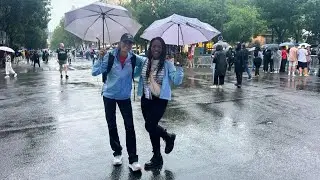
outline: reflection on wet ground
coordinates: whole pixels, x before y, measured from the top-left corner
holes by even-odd
[[[101,94],[101,77],[90,77],[90,70],[77,70],[71,71],[69,80],[60,80],[58,71],[39,71],[31,72],[22,70],[17,79],[4,80],[0,77],[0,154],[1,158],[0,167],[0,179],[104,179],[108,180],[155,179],[163,180],[218,179],[319,179],[320,171],[319,109],[320,78],[314,76],[289,78],[284,74],[264,74],[247,82],[245,73],[243,88],[238,89],[233,85],[235,78],[233,73],[228,73],[224,89],[209,89],[212,82],[212,76],[209,69],[187,70],[183,85],[173,89],[173,99],[170,103],[161,123],[170,132],[174,132],[178,135],[174,151],[169,156],[163,153],[164,161],[164,166],[160,171],[148,172],[144,171],[140,174],[131,173],[127,167],[128,163],[125,148],[125,133],[121,116],[117,111],[120,139],[124,148],[123,153],[125,157],[123,166],[114,168],[111,164],[112,154],[108,140],[108,132],[105,120]],[[142,164],[151,158],[152,152],[149,137],[144,128],[144,122],[141,112],[139,99],[132,102],[135,122],[139,159]]]

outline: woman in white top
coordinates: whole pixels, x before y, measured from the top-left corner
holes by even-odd
[[[13,74],[15,78],[16,76],[17,78],[17,73],[13,70],[11,62],[11,57],[9,53],[5,52],[4,55],[6,60],[5,64],[5,68],[6,74],[5,78],[9,78],[10,76],[8,75]]]
[[[307,63],[307,59],[308,51],[306,50],[304,44],[298,51],[298,66],[299,68],[300,76],[302,76],[302,72],[304,71],[304,76],[309,76],[308,73]]]

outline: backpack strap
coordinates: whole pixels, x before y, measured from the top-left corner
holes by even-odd
[[[134,82],[134,73],[136,65],[136,56],[134,53],[133,56],[131,58],[132,72],[132,78]]]
[[[107,69],[102,75],[102,82],[104,83],[106,82],[108,73],[110,72],[114,63],[114,59],[115,57],[110,53],[109,52],[108,62]]]

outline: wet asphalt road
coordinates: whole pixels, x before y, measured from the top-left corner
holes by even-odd
[[[141,179],[178,180],[247,179],[318,180],[320,176],[320,78],[314,76],[289,79],[287,75],[265,74],[249,82],[244,79],[243,89],[236,89],[233,84],[235,80],[234,75],[226,77],[226,87],[222,90],[210,90],[211,76],[209,69],[186,70],[184,85],[173,90],[173,98],[161,123],[169,131],[178,134],[174,151],[169,155],[164,155],[164,168],[159,172],[142,172],[142,175],[130,173],[128,167],[123,121],[118,111],[117,118],[121,142],[124,148],[125,161],[123,167],[115,168],[111,165],[112,152],[109,146],[107,125],[105,121],[103,105],[100,93],[102,83],[100,77],[92,77],[89,69],[90,63],[83,61],[75,64],[76,70],[70,71],[70,80],[60,80],[56,65],[53,61],[39,69],[34,70],[25,64],[16,69],[19,74],[18,79],[3,80],[3,69],[0,70],[0,179],[89,179],[122,180]],[[134,118],[137,137],[137,145],[140,163],[146,162],[152,155],[151,145],[145,129],[139,103],[137,99],[133,104]]]

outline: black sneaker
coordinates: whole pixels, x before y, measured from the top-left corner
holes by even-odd
[[[163,159],[161,155],[153,155],[153,156],[150,161],[149,160],[146,164],[145,162],[145,170],[149,170],[153,169],[162,168],[163,163]]]
[[[62,78],[60,79],[63,79],[63,75],[59,76]]]
[[[176,135],[174,134],[169,134],[169,136],[167,140],[166,141],[165,153],[167,154],[171,153],[172,149],[173,151],[174,146],[174,142],[176,138]]]
[[[68,77],[70,76],[66,75],[66,79],[70,78]]]

